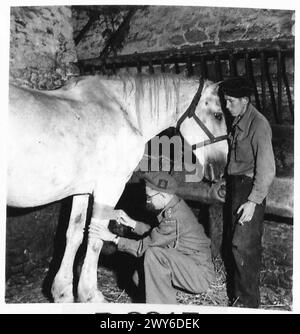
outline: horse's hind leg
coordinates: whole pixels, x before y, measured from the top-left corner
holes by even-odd
[[[82,242],[83,237],[83,233],[85,225],[88,205],[89,199],[89,195],[78,195],[73,197],[72,209],[68,229],[66,235],[66,245],[63,259],[59,270],[57,273],[53,283],[51,291],[55,302],[66,303],[70,303],[74,301],[73,292],[73,266],[75,257],[78,249]]]

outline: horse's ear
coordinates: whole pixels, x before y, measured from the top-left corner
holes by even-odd
[[[224,80],[220,81],[219,81],[215,83],[214,82],[215,88],[215,90],[218,90],[219,86],[223,81]]]
[[[216,82],[216,83],[209,80],[206,80],[205,82],[205,86],[203,87],[210,87],[210,91],[213,93],[217,93],[219,88],[219,86],[222,81]]]
[[[200,77],[199,82],[199,86],[201,87],[201,91],[203,91],[208,85],[209,80],[205,79],[202,77]]]
[[[200,77],[199,80],[199,86],[200,84],[203,88],[205,81],[203,77]]]

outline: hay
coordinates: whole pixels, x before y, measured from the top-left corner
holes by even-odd
[[[21,274],[15,275],[8,280],[6,286],[6,294],[5,299],[6,303],[50,303],[50,301],[43,293],[43,283],[48,271],[48,267],[36,269],[27,275]],[[224,265],[220,258],[216,258],[214,262],[216,277],[215,281],[211,284],[209,289],[205,292],[200,294],[192,294],[181,291],[177,292],[177,299],[179,304],[186,305],[195,305],[228,307],[228,299],[226,289],[226,275]],[[98,276],[99,288],[109,303],[133,303],[131,296],[129,296],[125,289],[118,286],[118,281],[114,269],[100,266],[98,269]],[[291,289],[285,289],[281,287],[263,284],[261,287],[261,309],[272,310],[283,310],[292,311],[292,293]]]

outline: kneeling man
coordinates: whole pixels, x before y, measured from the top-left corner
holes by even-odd
[[[159,225],[152,229],[149,225],[133,220],[123,211],[119,210],[118,221],[123,224],[132,228],[134,233],[143,236],[139,241],[117,236],[107,230],[103,231],[102,239],[106,241],[112,241],[116,243],[119,251],[127,252],[137,257],[144,255],[144,270],[146,303],[153,303],[176,304],[176,294],[177,288],[193,293],[200,293],[206,291],[215,276],[214,268],[211,257],[210,240],[205,234],[203,227],[199,222],[189,207],[182,199],[175,195],[177,188],[176,180],[167,173],[161,172],[145,173],[145,186],[148,208],[157,212]]]

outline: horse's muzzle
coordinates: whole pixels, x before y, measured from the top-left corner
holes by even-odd
[[[226,161],[225,160],[223,161],[219,160],[217,161],[211,161],[206,164],[204,170],[204,178],[211,182],[215,182],[221,179],[224,175],[226,165]]]

